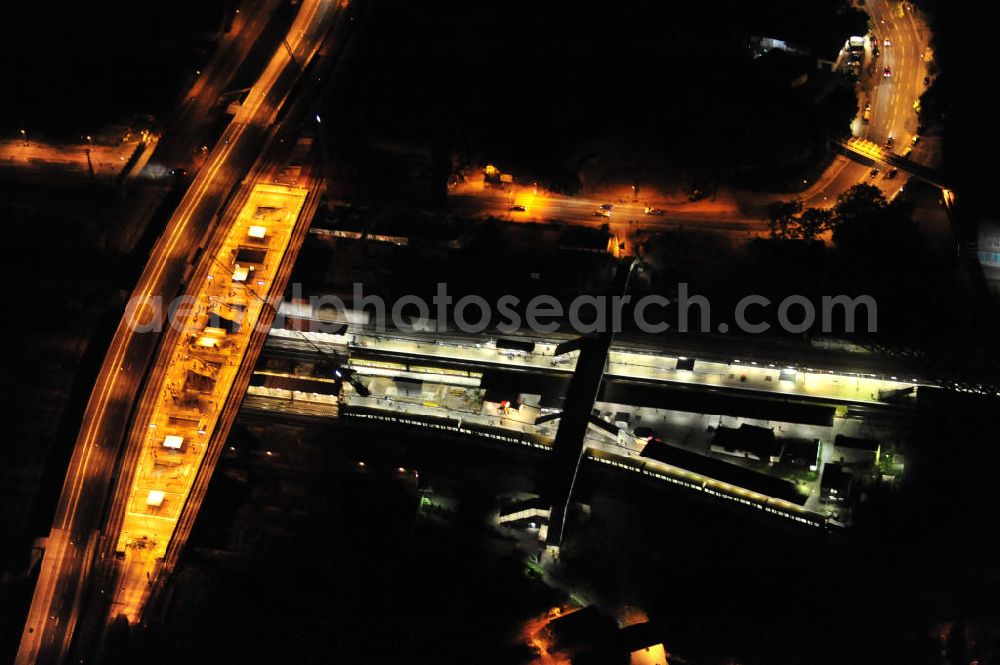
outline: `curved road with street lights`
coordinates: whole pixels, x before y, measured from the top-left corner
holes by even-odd
[[[169,302],[183,285],[190,270],[190,257],[204,244],[232,190],[256,160],[271,124],[298,77],[300,64],[308,62],[325,37],[333,14],[341,4],[332,0],[304,0],[288,34],[201,168],[151,253],[151,257],[131,296],[137,306],[128,310],[117,328],[91,395],[64,482],[15,663],[60,663],[69,651],[93,553],[103,549],[98,540],[113,473],[129,418],[160,335],[134,333],[133,321],[152,314],[158,303]],[[233,60],[229,75],[241,64]],[[215,86],[202,84],[209,95]]]

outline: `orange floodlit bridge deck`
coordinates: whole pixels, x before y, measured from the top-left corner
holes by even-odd
[[[209,258],[208,272],[197,271],[198,283],[189,286],[187,302],[174,326],[182,326],[172,349],[160,352],[170,354],[163,381],[153,390],[159,389],[138,455],[116,548],[121,553],[131,550],[147,563],[140,566],[149,574],[156,559],[164,557],[205,456],[222,409],[227,400],[298,220],[309,190],[272,184],[257,184],[227,233],[221,247]]]

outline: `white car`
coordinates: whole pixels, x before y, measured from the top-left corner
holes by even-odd
[[[889,38],[888,37],[884,39],[884,46],[887,47],[891,46],[891,42]]]

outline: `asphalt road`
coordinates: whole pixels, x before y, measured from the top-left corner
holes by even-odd
[[[514,193],[496,189],[476,194],[457,194],[449,196],[449,206],[453,214],[460,216],[477,216],[486,215],[517,222],[549,222],[558,220],[580,226],[599,227],[609,223],[613,230],[624,231],[637,229],[652,230],[667,230],[681,228],[686,224],[702,229],[745,233],[766,230],[766,225],[760,218],[747,218],[713,212],[673,210],[665,211],[659,215],[646,215],[644,203],[616,202],[607,216],[595,214],[600,206],[609,201],[582,197],[574,197],[549,193],[534,193],[532,187],[517,187]],[[512,203],[524,205],[526,210],[510,210]]]
[[[133,333],[128,312],[116,331],[88,403],[53,521],[52,541],[60,546],[47,548],[17,656],[16,663],[61,663],[70,645],[89,559],[81,550],[80,543],[91,543],[103,523],[104,507],[126,426],[160,335]],[[286,45],[280,46],[276,58],[263,74],[191,183],[185,195],[157,243],[133,293],[137,316],[149,315],[158,299],[169,301],[181,286],[191,257],[235,185],[258,156],[266,131],[298,76],[298,64],[287,56]],[[219,48],[219,65],[206,69],[181,114],[175,136],[194,132],[255,41],[267,17],[247,15],[241,28],[234,27],[233,41],[247,41],[239,48]],[[307,16],[304,26],[296,24],[286,40],[298,60],[305,63],[318,47],[336,3],[325,0],[304,1],[298,16]],[[179,136],[181,143],[197,136]]]
[[[510,191],[493,190],[449,195],[449,208],[458,216],[491,216],[512,221],[539,222],[563,221],[569,224],[598,227],[607,222],[614,231],[648,230],[657,231],[685,228],[750,235],[767,232],[767,224],[763,219],[768,201],[796,198],[786,193],[763,195],[741,191],[734,194],[741,212],[711,212],[712,205],[687,206],[650,203],[663,209],[664,215],[644,215],[644,203],[616,203],[609,219],[594,215],[598,206],[609,201],[534,192],[531,186],[514,185]],[[918,125],[914,103],[926,89],[923,83],[927,70],[924,59],[930,35],[926,26],[908,4],[890,0],[869,0],[865,6],[872,18],[873,32],[879,44],[880,55],[875,61],[875,75],[861,87],[860,108],[872,101],[871,122],[866,125],[856,122],[856,135],[882,145],[890,135],[894,138],[894,149],[898,155],[909,147]],[[895,196],[905,185],[908,176],[900,172],[895,178],[885,178],[888,169],[882,167],[874,178],[869,174],[873,165],[838,157],[817,181],[799,196],[805,206],[827,207],[834,204],[841,193],[861,182],[878,186],[888,198]],[[933,165],[935,148],[923,140],[909,157],[923,164]],[[892,74],[887,78],[881,75],[887,63]],[[510,209],[512,204],[524,205],[524,211]],[[890,46],[883,46],[886,38],[890,40]]]
[[[925,58],[930,36],[928,28],[908,4],[890,0],[868,0],[865,6],[871,17],[872,29],[881,52],[874,62],[875,74],[860,96],[860,109],[870,102],[872,106],[871,120],[866,126],[857,120],[855,135],[883,147],[890,136],[894,139],[893,152],[903,155],[917,133],[918,119],[913,105],[925,89],[923,81],[927,73]],[[872,165],[848,160],[834,161],[827,174],[828,181],[824,186],[811,189],[802,199],[806,206],[825,206],[834,204],[838,195],[858,183],[868,183],[880,188],[888,199],[896,195],[905,187],[907,177],[901,171],[895,179],[886,178],[887,168],[879,166],[879,173],[873,178],[871,174]],[[925,140],[914,148],[910,158],[923,164],[934,165],[934,148]],[[891,77],[882,76],[886,64],[890,67]],[[886,37],[891,44],[885,46]]]
[[[861,135],[881,145],[891,136],[895,139],[895,152],[901,152],[917,132],[917,117],[913,104],[924,91],[923,80],[925,76],[924,58],[926,47],[926,31],[922,34],[911,10],[900,10],[901,4],[890,0],[873,0],[866,5],[872,17],[873,31],[880,44],[880,56],[876,62],[876,80],[871,94],[872,120]],[[882,73],[886,66],[890,66],[891,76],[886,78]],[[888,38],[891,44],[886,46],[884,42]]]
[[[18,656],[17,663],[61,661],[71,641],[84,575],[101,521],[114,467],[128,420],[159,336],[133,333],[124,318],[114,337],[86,410],[77,444],[73,452]],[[140,312],[147,312],[156,297],[171,298],[182,283],[189,259],[210,227],[233,187],[257,157],[267,129],[295,79],[297,65],[289,60],[283,67],[267,69],[189,187],[184,198],[156,246],[133,294],[141,302]],[[917,125],[912,105],[923,88],[924,65],[921,56],[926,35],[908,12],[899,18],[894,12],[895,2],[868,0],[878,38],[890,37],[891,47],[881,46],[881,67],[889,63],[893,77],[879,81],[873,91],[873,117],[866,134],[872,141],[883,142],[891,133],[899,146],[906,146]],[[203,118],[254,40],[253,29],[262,27],[261,16],[251,17],[234,34],[230,49],[220,49],[216,62],[204,71],[183,110],[175,136],[194,132],[184,120],[194,125]],[[748,232],[760,227],[759,220],[713,219],[710,215],[673,213],[660,219],[641,215],[642,210],[620,205],[613,214],[617,225],[635,217],[648,228],[676,228],[680,223]],[[600,225],[609,220],[592,215],[598,202],[575,199],[562,199],[539,203],[547,215],[581,224]],[[334,3],[316,0],[304,3],[299,12],[312,12],[311,28],[288,36],[298,57],[318,43],[322,21]],[[852,163],[843,166],[842,171],[816,196],[830,198],[866,176],[869,167]],[[507,214],[507,200],[481,202],[478,196],[475,203],[500,208]],[[164,154],[169,159],[187,151],[182,142],[166,144],[178,152]]]

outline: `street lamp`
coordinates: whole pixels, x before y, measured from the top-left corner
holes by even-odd
[[[24,146],[27,146],[28,144],[27,134],[25,129],[20,129],[20,134],[22,135],[23,143]]]
[[[93,143],[91,135],[86,135],[86,139],[89,145],[85,150],[87,162],[88,169],[91,175],[92,180],[96,178],[96,175],[94,171],[93,164],[91,156],[91,152],[93,147]]]

